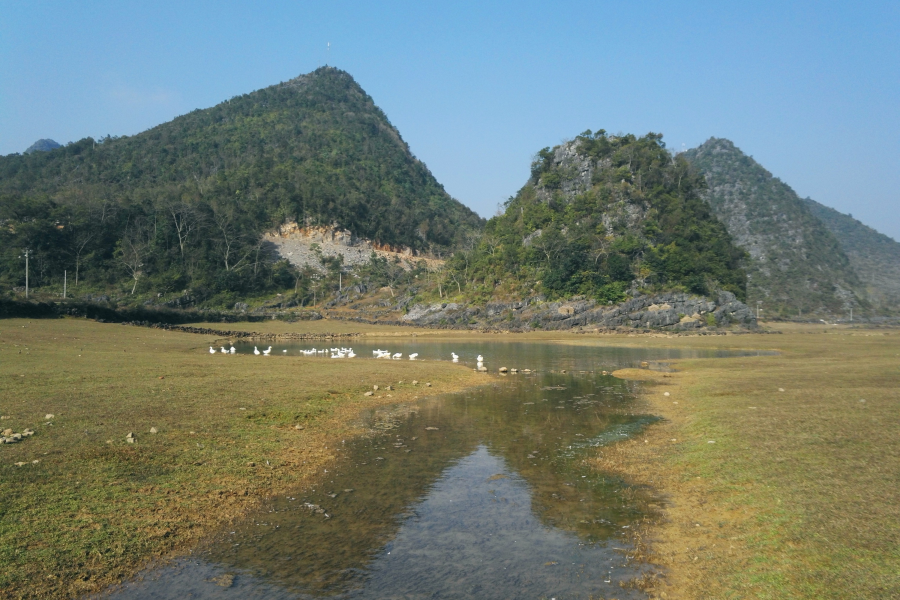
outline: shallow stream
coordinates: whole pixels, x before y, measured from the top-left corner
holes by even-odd
[[[367,598],[641,598],[642,593],[618,585],[641,575],[648,566],[630,560],[626,533],[648,512],[653,490],[631,487],[618,478],[589,469],[584,460],[596,455],[597,447],[636,433],[655,417],[632,413],[634,385],[601,372],[678,358],[728,356],[723,352],[586,347],[534,342],[466,342],[391,338],[378,343],[354,344],[356,358],[323,360],[366,360],[377,366],[372,349],[419,354],[418,360],[449,360],[453,351],[471,367],[480,353],[493,374],[501,366],[534,371],[501,377],[491,376],[482,388],[369,411],[361,417],[372,434],[340,444],[340,458],[311,489],[269,499],[262,510],[220,535],[191,556],[145,573],[107,596],[118,599],[207,598],[265,598],[270,599]],[[311,348],[314,344],[280,344],[263,360],[278,360]],[[239,352],[253,352],[253,344],[237,348]]]

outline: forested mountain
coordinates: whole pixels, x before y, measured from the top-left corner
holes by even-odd
[[[702,197],[706,180],[682,157],[674,157],[666,150],[660,134],[612,136],[603,131],[583,133],[570,142],[540,151],[532,165],[530,179],[520,191],[506,203],[504,213],[488,221],[484,236],[471,250],[457,252],[449,264],[455,287],[469,290],[473,296],[525,296],[542,293],[551,298],[585,296],[606,304],[625,300],[627,292],[681,290],[707,295],[721,289],[745,298],[746,274],[741,265],[746,254],[733,244],[724,226],[714,217]]]
[[[810,210],[832,233],[849,259],[851,266],[864,285],[869,300],[877,310],[883,313],[900,313],[900,243],[854,219],[851,215],[846,215],[808,198],[804,201]]]
[[[751,305],[761,300],[764,313],[771,316],[796,316],[802,313],[842,314],[853,308],[869,309],[863,285],[849,258],[834,235],[787,184],[778,179],[726,139],[712,138],[699,147],[680,154],[705,175],[707,186],[704,196],[715,214],[728,229],[736,244],[747,251],[751,258],[747,265],[748,283],[748,301]]]
[[[418,252],[446,252],[483,225],[480,217],[448,195],[423,163],[417,159],[381,110],[347,73],[326,67],[286,82],[233,98],[209,109],[197,110],[135,136],[94,140],[89,138],[50,151],[0,157],[0,282],[7,288],[25,284],[21,250],[31,249],[32,286],[60,280],[65,269],[74,283],[159,293],[190,288],[208,296],[226,292],[235,295],[295,285],[290,265],[268,261],[259,244],[262,232],[289,220],[311,225],[335,225],[382,244],[409,247]]]

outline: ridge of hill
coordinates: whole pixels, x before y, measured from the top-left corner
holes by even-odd
[[[706,180],[683,158],[673,156],[666,150],[660,134],[610,136],[602,129],[595,133],[586,131],[573,140],[538,152],[532,164],[530,180],[506,203],[504,212],[488,221],[483,237],[471,247],[458,251],[447,262],[450,292],[457,291],[461,297],[493,302],[542,296],[549,300],[579,298],[609,306],[633,297],[671,292],[687,292],[713,298],[726,291],[741,300],[745,298],[746,275],[741,264],[746,254],[734,245],[725,227],[714,217],[702,196]]]
[[[705,175],[707,186],[704,196],[715,215],[724,223],[736,243],[749,253],[747,298],[750,304],[761,301],[765,314],[772,316],[796,316],[802,312],[808,314],[844,314],[850,309],[870,309],[864,286],[852,263],[835,236],[791,188],[726,139],[711,138],[700,146],[680,154]]]
[[[242,296],[296,286],[297,272],[261,247],[262,235],[286,223],[339,228],[379,245],[408,248],[415,254],[444,255],[482,227],[483,219],[447,194],[425,165],[413,155],[398,131],[350,75],[335,68],[324,67],[295,79],[233,98],[208,109],[196,110],[134,136],[81,140],[50,151],[0,157],[0,235],[0,284],[24,286],[24,273],[18,255],[28,247],[39,271],[31,279],[31,287],[61,280],[65,269],[75,285],[120,286],[125,294],[158,294],[191,288],[203,291],[193,297]]]
[[[814,216],[816,216],[835,237],[848,258],[852,267],[865,287],[866,292],[871,303],[882,312],[893,313],[900,311],[900,243],[853,218],[834,209],[823,205],[807,197],[804,201]]]
[[[41,152],[48,151],[61,147],[62,145],[51,139],[47,138],[48,139],[39,139],[25,150],[23,154],[28,154],[41,151]]]

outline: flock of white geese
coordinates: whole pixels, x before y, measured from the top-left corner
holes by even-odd
[[[333,359],[352,358],[357,357],[352,348],[339,347],[341,348],[319,349],[315,348],[307,349],[301,349],[300,354],[307,356],[329,356]],[[388,350],[376,349],[372,351],[374,358],[398,360],[402,359],[404,353],[392,353]],[[209,347],[209,354],[215,354],[219,353],[226,354],[236,354],[236,349],[232,344],[228,350],[223,345],[218,351],[212,346]],[[253,355],[270,356],[273,348],[270,344],[267,349],[260,351],[258,347],[254,346]],[[477,366],[480,371],[484,368],[484,357],[479,354],[477,357]],[[415,352],[408,355],[408,360],[416,360],[420,353]],[[459,361],[459,356],[455,353],[451,351],[451,360],[455,363]],[[282,352],[285,354],[288,352],[285,348]]]

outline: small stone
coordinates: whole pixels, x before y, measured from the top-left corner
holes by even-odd
[[[16,461],[15,466],[20,467],[24,466],[28,463],[24,462],[17,462]]]
[[[155,427],[151,427],[149,431],[149,433],[153,434],[157,434],[158,432],[157,428]]]
[[[166,376],[160,376],[157,378],[161,380],[166,378],[164,377]]]
[[[429,426],[424,428],[427,431],[435,431],[439,430],[439,428],[431,426]]]
[[[389,385],[384,388],[388,391],[390,391],[394,390],[393,386]]]
[[[34,459],[36,460],[32,460],[32,464],[37,464],[41,461],[38,459]]]
[[[22,435],[19,433],[15,433],[10,437],[17,442],[21,440],[22,439]]]
[[[373,385],[373,389],[374,391],[378,391],[379,390],[379,386],[377,385]]]
[[[54,418],[54,414],[49,413],[45,415],[45,420],[50,420]]]
[[[783,388],[778,388],[779,393],[780,392],[784,392],[786,390]]]
[[[252,461],[247,463],[247,466],[251,467],[255,467],[256,465],[256,463]]]
[[[664,392],[663,396],[669,397],[670,395],[670,393],[668,392]]]
[[[126,442],[130,444],[134,444],[135,442],[135,438],[126,438]]]
[[[10,436],[14,433],[12,429],[6,428],[8,429],[3,430],[2,435],[5,436]]]
[[[419,382],[417,380],[413,380],[412,383],[413,386],[418,385]]]
[[[516,368],[511,368],[510,371],[512,373],[517,373],[518,371],[518,369]]]
[[[354,489],[350,488],[342,490],[345,493],[351,493],[355,490]]]
[[[432,385],[429,381],[429,383],[426,383],[425,386],[428,387],[432,387]]]
[[[500,373],[506,373],[509,371],[507,367],[500,367],[499,370]]]
[[[373,396],[374,394],[374,392],[372,391],[368,391],[364,393],[364,396]]]
[[[11,418],[11,417],[7,415],[8,416],[0,416],[0,420],[6,420]]]
[[[640,363],[640,367],[645,368],[649,367],[649,363],[647,361],[643,361]]]
[[[296,430],[303,430],[304,428],[304,427],[298,424],[294,426],[295,431]]]

